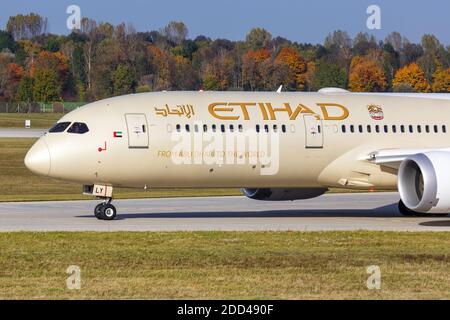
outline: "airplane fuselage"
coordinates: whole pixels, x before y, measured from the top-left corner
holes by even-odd
[[[141,188],[166,187],[288,187],[340,187],[362,189],[395,189],[397,184],[397,173],[395,169],[384,168],[367,160],[369,155],[378,150],[402,148],[448,148],[448,133],[450,114],[450,98],[445,95],[318,93],[226,92],[161,92],[130,95],[108,99],[89,104],[66,115],[57,122],[83,123],[90,129],[84,134],[64,132],[48,133],[33,148],[48,149],[48,166],[43,164],[28,165],[34,172],[58,179],[82,183]],[[245,136],[244,145],[225,146],[227,137],[239,140]]]

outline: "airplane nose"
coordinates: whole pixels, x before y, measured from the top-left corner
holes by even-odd
[[[27,168],[34,173],[40,175],[45,176],[49,175],[50,169],[50,153],[47,144],[40,138],[31,148],[27,153],[24,161]]]

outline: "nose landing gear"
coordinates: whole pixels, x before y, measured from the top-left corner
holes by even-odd
[[[117,212],[116,208],[111,204],[113,191],[113,185],[108,185],[97,184],[95,185],[83,185],[83,194],[86,195],[93,196],[99,199],[103,199],[103,202],[97,205],[94,210],[94,214],[97,219],[102,220],[113,220],[116,218]]]
[[[116,218],[117,212],[116,208],[111,204],[112,198],[109,198],[108,200],[97,205],[94,210],[94,214],[97,219],[102,220],[113,220]]]

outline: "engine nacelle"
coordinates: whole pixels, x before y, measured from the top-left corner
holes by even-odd
[[[243,194],[249,198],[257,200],[276,201],[298,200],[314,198],[319,196],[325,193],[329,189],[325,188],[300,188],[295,189],[287,188],[242,188],[241,191]]]
[[[411,210],[422,213],[438,214],[443,213],[450,213],[450,152],[435,151],[413,155],[403,160],[400,166],[398,174],[398,187],[401,198],[406,207]]]

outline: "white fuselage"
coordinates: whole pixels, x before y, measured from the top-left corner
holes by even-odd
[[[84,123],[90,130],[84,134],[66,132],[46,133],[27,154],[26,164],[35,173],[73,182],[138,188],[167,187],[340,187],[363,189],[394,189],[397,184],[397,169],[380,166],[367,160],[371,153],[386,149],[431,148],[435,149],[449,147],[450,96],[444,95],[355,94],[338,92],[316,93],[225,92],[162,92],[130,95],[108,99],[89,104],[64,116],[59,122]],[[245,142],[226,145],[226,138]],[[225,146],[216,143],[221,140]]]

